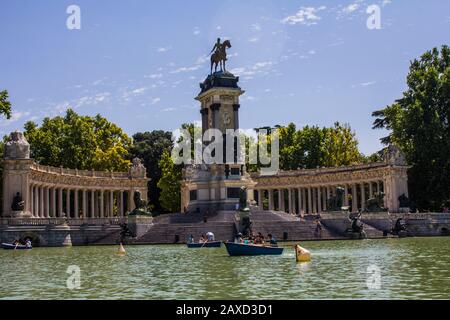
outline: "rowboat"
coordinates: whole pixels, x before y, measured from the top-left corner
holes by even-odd
[[[190,248],[211,248],[216,247],[214,248],[221,247],[221,242],[219,241],[210,241],[212,242],[198,243],[187,243],[187,247]]]
[[[299,262],[307,262],[311,260],[311,252],[304,248],[299,245],[296,245],[295,247],[296,257],[296,261]]]
[[[227,251],[230,256],[244,256],[265,255],[281,255],[283,252],[283,248],[258,245],[229,242],[225,242],[225,244]]]
[[[21,245],[17,245],[6,243],[2,243],[1,246],[3,249],[8,250],[12,250],[16,249],[17,250],[32,249],[32,247],[31,246]]]

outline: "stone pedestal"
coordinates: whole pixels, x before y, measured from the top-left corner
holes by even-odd
[[[255,184],[246,171],[244,164],[231,152],[232,159],[226,159],[226,150],[232,150],[234,146],[227,146],[225,135],[235,132],[239,127],[239,98],[244,92],[238,85],[239,78],[228,72],[216,72],[206,78],[204,82],[200,84],[201,91],[195,99],[201,103],[202,127],[203,133],[210,129],[219,130],[223,137],[224,149],[224,158],[218,163],[187,166],[184,175],[182,183],[182,195],[181,212],[186,208],[189,211],[213,212],[217,210],[235,210],[239,202],[239,191],[244,185],[247,189],[247,197],[248,201],[253,201],[253,191]],[[202,140],[206,147],[210,142],[210,137],[206,135]],[[229,139],[228,143],[232,143],[233,139]]]

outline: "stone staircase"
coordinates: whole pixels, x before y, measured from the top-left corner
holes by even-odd
[[[211,222],[209,221],[206,223],[201,222],[197,223],[157,223],[152,226],[147,233],[134,241],[134,243],[142,244],[171,243],[185,243],[190,235],[193,235],[196,242],[203,235],[204,235],[208,232],[213,232],[217,241],[228,241],[233,240],[235,232],[235,226],[234,222]]]
[[[251,214],[252,228],[253,232],[260,232],[265,236],[270,233],[279,241],[315,240],[344,239],[341,235],[335,233],[322,225],[322,229],[320,232],[316,232],[316,224],[313,216],[309,217],[308,216],[303,220],[301,220],[297,217],[286,213],[273,211],[264,211],[252,210]]]

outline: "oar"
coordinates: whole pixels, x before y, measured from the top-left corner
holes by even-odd
[[[202,245],[200,248],[204,248],[203,247],[208,241],[207,239]]]

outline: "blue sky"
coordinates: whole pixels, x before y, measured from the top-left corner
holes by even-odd
[[[0,0],[0,38],[2,42],[0,53],[0,88],[9,90],[14,112],[12,120],[0,120],[0,134],[21,128],[27,120],[39,122],[43,117],[60,115],[70,106],[81,114],[92,115],[99,113],[121,126],[129,134],[157,129],[174,130],[182,123],[200,120],[199,107],[194,98],[199,91],[199,84],[209,72],[208,54],[217,37],[229,38],[233,46],[229,51],[228,69],[240,77],[240,85],[246,92],[241,101],[241,127],[248,128],[294,122],[299,126],[308,125],[330,126],[336,121],[349,123],[359,139],[361,151],[369,155],[382,147],[378,140],[386,132],[371,130],[371,112],[392,103],[406,89],[405,80],[410,61],[433,47],[450,43],[450,1],[386,0],[345,0],[334,1],[264,0],[130,1],[80,0],[64,1]],[[81,7],[81,30],[70,30],[66,28],[67,8],[71,3]],[[373,3],[381,8],[381,30],[368,30],[366,8]]]

